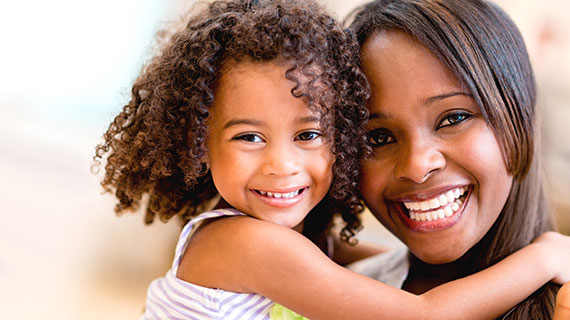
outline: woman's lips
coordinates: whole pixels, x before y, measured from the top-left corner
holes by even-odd
[[[283,208],[289,207],[294,205],[303,199],[309,188],[307,187],[303,187],[301,188],[296,188],[291,191],[266,191],[255,189],[251,189],[252,193],[259,199],[266,204],[270,206],[276,207]]]
[[[451,227],[460,219],[469,200],[472,188],[468,186],[461,187],[450,189],[435,196],[429,199],[418,201],[412,201],[392,202],[392,207],[398,214],[398,216],[407,227],[414,231],[424,231],[424,232],[441,230]]]

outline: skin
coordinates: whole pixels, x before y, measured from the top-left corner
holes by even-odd
[[[254,63],[245,61],[240,63],[221,75],[216,92],[216,98],[209,123],[210,131],[207,144],[209,150],[208,163],[211,170],[214,183],[222,198],[233,207],[258,219],[272,222],[291,228],[299,226],[308,212],[324,198],[331,184],[333,158],[329,145],[322,136],[318,117],[307,108],[303,99],[296,98],[290,94],[294,84],[284,77],[285,67],[274,63]],[[269,197],[267,192],[282,194],[281,198]],[[291,195],[296,195],[286,199],[283,194]]]
[[[360,182],[360,192],[367,205],[376,217],[394,234],[403,241],[417,258],[429,264],[448,264],[459,259],[485,235],[498,217],[507,199],[513,178],[508,174],[498,141],[486,123],[475,101],[450,70],[426,48],[403,32],[381,32],[371,36],[362,47],[363,59],[363,69],[370,82],[372,94],[370,104],[371,120],[368,125],[369,140],[373,146],[374,156],[363,164]],[[403,202],[418,202],[427,200],[458,187],[466,189],[459,209],[451,216],[433,221],[418,222],[410,219],[408,210],[404,209]],[[453,270],[453,266],[447,265],[439,269],[447,271]]]
[[[556,307],[553,319],[556,320],[570,319],[570,282],[569,282],[562,286],[558,293],[556,301]]]
[[[478,319],[495,318],[523,299],[542,284],[560,273],[554,267],[557,256],[550,254],[555,244],[568,246],[569,239],[531,244],[493,267],[461,280],[451,282],[418,296],[384,284],[357,274],[336,264],[309,240],[292,227],[299,227],[309,210],[325,196],[331,182],[331,167],[333,160],[327,145],[320,136],[318,121],[300,99],[292,98],[290,91],[294,84],[284,78],[285,67],[277,63],[254,63],[242,62],[221,76],[210,123],[208,163],[216,186],[224,200],[220,206],[233,207],[246,212],[248,216],[224,217],[204,223],[196,230],[188,243],[177,273],[179,279],[204,287],[244,293],[258,293],[312,319]],[[262,199],[256,191],[289,192],[298,188],[305,190],[287,201]],[[501,285],[484,290],[488,283],[511,283],[511,289],[506,294]],[[528,267],[533,268],[536,272],[527,277]],[[526,281],[516,281],[526,275]]]

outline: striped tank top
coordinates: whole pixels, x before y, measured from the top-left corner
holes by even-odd
[[[204,287],[187,282],[176,277],[177,272],[188,242],[196,226],[205,220],[225,216],[245,215],[233,209],[221,209],[203,213],[193,219],[186,224],[181,233],[176,247],[174,259],[172,266],[165,276],[152,281],[147,291],[146,306],[142,319],[228,319],[250,319],[254,320],[269,319],[271,310],[275,303],[266,297],[256,294],[239,293]]]

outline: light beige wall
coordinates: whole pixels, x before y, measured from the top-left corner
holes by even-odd
[[[50,5],[38,0],[15,12],[9,0],[0,5],[0,35],[9,51],[3,52],[0,77],[0,195],[2,205],[0,231],[0,300],[3,306],[2,315],[7,319],[136,319],[143,308],[146,287],[152,279],[162,274],[169,266],[172,249],[178,235],[178,226],[174,223],[143,226],[141,215],[128,215],[118,218],[113,215],[114,200],[109,195],[101,195],[98,178],[89,172],[94,145],[98,143],[108,121],[89,122],[65,117],[50,117],[58,109],[41,104],[41,99],[33,98],[47,96],[62,105],[78,94],[81,101],[91,101],[104,93],[102,89],[91,84],[94,77],[106,77],[103,82],[112,82],[130,71],[130,77],[118,85],[110,100],[116,107],[102,115],[84,115],[88,120],[96,116],[109,120],[128,95],[128,86],[138,69],[115,73],[122,64],[139,65],[155,29],[147,27],[172,19],[181,11],[182,0],[126,0],[119,2],[107,0],[92,2],[55,0]],[[540,90],[540,103],[544,110],[546,148],[546,166],[550,179],[551,193],[558,212],[568,217],[570,209],[570,145],[567,141],[570,128],[570,43],[567,31],[570,27],[565,15],[570,9],[568,0],[503,0],[499,1],[519,24],[527,41],[535,68]],[[398,245],[395,241],[384,238],[380,226],[368,215],[362,238]],[[349,11],[357,2],[321,1],[340,17]],[[73,17],[48,34],[40,34],[52,24]],[[142,3],[165,13],[157,15],[156,11],[142,12]],[[141,18],[128,23],[120,22],[133,15]],[[133,37],[141,41],[138,45],[126,46]],[[86,18],[89,11],[98,17],[95,22]],[[30,10],[42,9],[42,15],[32,15]],[[57,72],[74,71],[59,78]],[[88,34],[88,38],[79,40],[75,36]],[[22,25],[3,25],[8,20]],[[570,223],[565,222],[566,233],[570,230]],[[86,87],[87,94],[77,93]],[[34,26],[45,15],[45,21]],[[51,85],[53,90],[41,90]],[[120,55],[122,60],[112,60]],[[23,87],[15,87],[21,81]]]

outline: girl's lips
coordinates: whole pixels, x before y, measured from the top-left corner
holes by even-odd
[[[251,189],[252,193],[259,199],[264,203],[270,206],[281,208],[289,207],[294,205],[301,201],[305,196],[309,187],[303,187],[301,188],[296,188],[285,190],[279,192],[275,191],[266,191],[254,189]]]
[[[421,208],[416,208],[420,203],[406,203],[398,201],[390,201],[390,207],[397,215],[406,227],[413,231],[424,232],[438,231],[452,227],[459,221],[463,214],[471,195],[472,190],[472,186],[466,186],[463,188],[455,188],[450,190],[453,191],[463,190],[464,192],[452,199],[448,193],[448,201],[445,205],[440,205],[432,203],[432,207],[428,208],[424,206]],[[440,198],[435,195],[434,199]],[[443,195],[450,192],[444,192]],[[442,199],[444,203],[446,201]],[[432,214],[434,215],[432,219]]]

